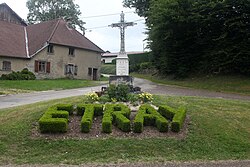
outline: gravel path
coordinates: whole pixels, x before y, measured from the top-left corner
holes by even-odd
[[[200,162],[176,162],[156,163],[145,163],[125,164],[109,164],[99,165],[95,164],[81,165],[16,165],[18,166],[12,165],[0,166],[1,167],[250,167],[250,160],[235,161],[229,160],[227,161],[220,161]]]

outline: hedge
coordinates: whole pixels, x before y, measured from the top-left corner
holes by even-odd
[[[48,133],[67,132],[68,126],[68,122],[69,112],[65,111],[62,111],[54,110],[51,108],[47,110],[39,120],[39,128],[42,134],[43,133]]]
[[[159,131],[162,132],[167,132],[168,130],[168,121],[158,112],[151,106],[149,104],[145,104],[141,106],[140,107],[138,113],[135,118],[134,122],[133,131],[136,133],[141,133],[143,130],[143,126],[156,126]]]
[[[81,120],[81,131],[85,133],[88,133],[90,130],[92,126],[94,116],[99,116],[103,114],[103,105],[99,104],[81,104],[83,105],[78,105],[77,108],[77,115],[82,115],[80,116],[84,115],[83,116]]]
[[[61,110],[70,112],[69,113],[69,115],[73,115],[74,107],[72,104],[58,104],[54,106],[52,106],[52,108],[56,108],[56,110]]]
[[[131,128],[130,126],[130,122],[129,117],[131,112],[129,108],[126,106],[122,104],[106,104],[105,107],[104,114],[102,122],[102,131],[105,133],[111,133],[112,131],[112,123],[113,123],[121,130],[125,132],[129,132]]]
[[[176,110],[166,105],[161,105],[163,106],[159,106],[158,111],[159,113],[169,120],[172,120],[176,112]]]
[[[183,108],[182,108],[178,109],[178,110],[174,116],[171,124],[171,131],[175,132],[179,132],[181,129],[185,120],[186,116],[186,110]]]

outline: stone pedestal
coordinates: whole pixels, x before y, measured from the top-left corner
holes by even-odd
[[[116,86],[120,84],[125,84],[133,87],[133,77],[129,76],[120,76],[122,75],[118,76],[117,75],[115,76],[110,76],[109,79],[109,84],[116,85]]]
[[[116,75],[119,76],[128,76],[129,74],[129,60],[127,54],[124,52],[120,52],[117,57],[116,60]]]

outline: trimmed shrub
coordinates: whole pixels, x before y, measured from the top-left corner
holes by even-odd
[[[78,105],[77,108],[77,115],[83,115],[82,119],[81,120],[81,131],[85,133],[88,133],[90,130],[92,126],[94,116],[99,116],[103,114],[103,106],[100,104],[84,104],[82,105]]]
[[[129,132],[131,128],[130,127],[130,121],[129,119],[131,111],[130,110],[128,107],[122,104],[106,104],[103,118],[102,123],[102,131],[105,133],[111,133],[112,131],[112,123],[113,123],[121,130],[125,132]]]
[[[56,110],[59,110],[68,111],[70,116],[71,115],[72,115],[74,110],[74,106],[71,104],[58,104],[52,107],[56,107]]]
[[[174,132],[179,132],[181,129],[183,125],[184,121],[186,117],[186,110],[184,108],[180,108],[176,113],[173,118],[171,125],[171,130]]]
[[[159,113],[150,105],[149,104],[145,104],[141,106],[140,107],[138,113],[135,118],[134,122],[133,131],[136,133],[141,133],[143,130],[143,126],[156,126],[159,131],[162,132],[167,132],[168,130],[168,121]]]
[[[68,122],[69,112],[65,111],[61,111],[55,110],[51,108],[49,110],[45,112],[41,118],[39,120],[39,128],[42,134],[43,133],[62,133],[67,132],[68,124]]]
[[[162,105],[164,106],[159,106],[158,111],[158,112],[166,118],[170,120],[172,120],[176,112],[176,110],[166,105]]]

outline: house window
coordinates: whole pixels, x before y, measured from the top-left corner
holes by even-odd
[[[65,66],[65,75],[69,74],[72,75],[77,75],[78,70],[78,66],[72,64],[68,64],[66,65]]]
[[[11,71],[11,62],[7,61],[3,61],[3,63],[2,70],[7,71]]]
[[[74,56],[75,48],[69,47],[69,54],[70,56]]]
[[[91,76],[92,74],[92,68],[88,68],[88,75]]]
[[[35,72],[40,73],[50,73],[50,62],[42,61],[35,61]]]
[[[51,54],[54,53],[54,49],[53,45],[49,44],[47,48],[47,52]]]

